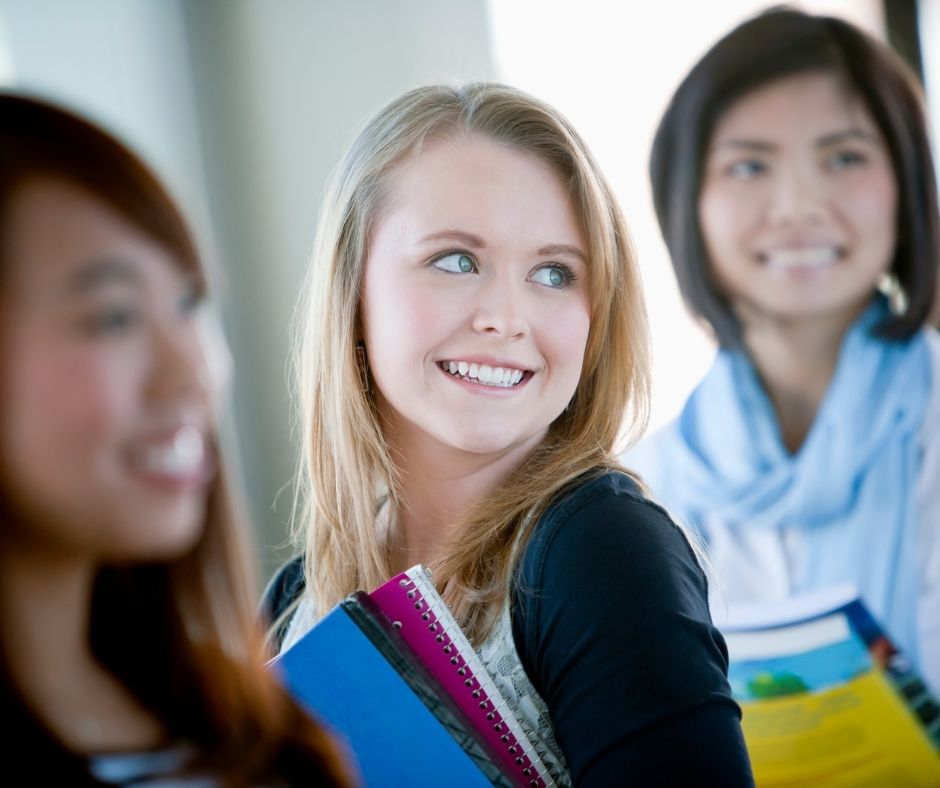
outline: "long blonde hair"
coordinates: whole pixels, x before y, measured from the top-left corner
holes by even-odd
[[[435,581],[472,641],[483,639],[505,595],[521,530],[533,524],[560,490],[591,470],[616,466],[611,453],[625,423],[633,438],[645,428],[649,397],[649,359],[647,326],[640,279],[624,218],[611,190],[579,135],[558,111],[519,90],[499,84],[477,83],[462,87],[430,86],[412,90],[390,103],[368,122],[336,169],[325,197],[300,313],[303,323],[296,355],[298,406],[302,447],[294,537],[304,543],[307,584],[319,616],[356,588],[372,589],[392,574],[386,545],[376,527],[377,505],[384,494],[397,503],[396,471],[369,394],[364,391],[355,353],[359,330],[360,289],[372,226],[381,212],[391,171],[419,154],[428,141],[449,135],[479,136],[533,154],[552,166],[567,186],[587,241],[591,283],[591,324],[581,377],[572,404],[551,424],[544,442],[491,494],[467,512],[447,558],[434,567]]]

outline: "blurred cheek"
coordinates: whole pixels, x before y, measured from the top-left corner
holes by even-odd
[[[849,206],[852,214],[856,219],[859,229],[868,233],[870,240],[887,249],[893,250],[895,245],[898,208],[896,186],[891,178],[880,178],[870,183],[867,187],[850,190],[843,198],[842,204]]]
[[[699,200],[698,219],[704,250],[717,284],[726,290],[739,274],[742,267],[748,267],[751,263],[749,243],[753,240],[753,229],[758,223],[758,195],[751,195],[751,199],[742,199],[741,195],[727,188],[714,187],[710,189],[705,187]]]
[[[217,317],[207,310],[199,318],[197,323],[198,341],[202,351],[203,372],[207,376],[209,393],[215,405],[221,399],[225,399],[230,392],[234,373],[234,362],[230,347]]]
[[[34,348],[32,353],[14,353],[9,366],[3,399],[7,425],[3,433],[10,438],[4,462],[32,466],[48,464],[54,465],[65,457],[86,452],[91,444],[109,434],[111,425],[120,421],[125,407],[120,393],[127,390],[130,370],[105,364],[93,354],[75,351],[57,353]]]
[[[738,207],[727,195],[709,190],[703,193],[699,203],[698,217],[703,237],[708,247],[721,246],[723,240],[733,231]]]

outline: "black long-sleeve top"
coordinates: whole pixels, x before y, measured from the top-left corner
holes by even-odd
[[[740,710],[732,698],[727,680],[727,650],[721,634],[712,626],[707,604],[707,581],[685,536],[662,509],[645,499],[636,484],[623,473],[607,473],[582,484],[556,502],[543,514],[522,554],[512,594],[513,639],[527,675],[549,709],[557,741],[565,755],[575,786],[750,786],[754,783],[740,727]]]

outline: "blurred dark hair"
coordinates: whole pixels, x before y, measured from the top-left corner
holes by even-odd
[[[271,778],[291,784],[345,784],[344,771],[329,740],[289,697],[272,674],[261,668],[266,654],[254,619],[255,593],[242,533],[246,530],[221,463],[209,495],[204,530],[194,547],[178,558],[145,564],[99,568],[95,582],[90,619],[89,643],[99,661],[163,722],[172,735],[197,745],[200,766],[215,771],[226,785],[245,785]],[[204,290],[206,282],[197,249],[184,218],[153,172],[120,141],[77,115],[34,98],[0,92],[0,238],[4,234],[9,205],[24,182],[37,175],[65,179],[116,211],[145,235],[163,246]],[[55,773],[75,784],[88,779],[81,760],[65,751],[19,695],[7,665],[4,644],[0,643],[0,727],[14,735],[10,753],[29,752],[31,781]],[[0,488],[0,524],[24,516],[12,510]],[[0,257],[0,288],[6,261]]]
[[[77,115],[31,97],[0,92],[0,230],[10,201],[26,180],[43,175],[66,180],[107,205],[150,239],[164,246],[195,279],[198,286],[204,290],[206,283],[198,252],[187,224],[169,194],[155,175],[132,151],[114,137]],[[4,268],[0,259],[0,276]]]
[[[833,17],[817,16],[778,6],[744,22],[718,41],[689,72],[674,94],[656,131],[649,166],[655,209],[683,297],[693,313],[711,326],[721,346],[734,346],[741,342],[741,327],[712,274],[697,215],[704,165],[714,128],[730,106],[745,95],[778,79],[808,72],[831,72],[865,105],[886,141],[898,186],[897,246],[891,268],[909,296],[909,308],[903,316],[888,315],[873,331],[886,339],[900,339],[912,335],[927,319],[935,293],[940,242],[937,188],[921,94],[915,79],[904,64],[883,45],[849,23]]]

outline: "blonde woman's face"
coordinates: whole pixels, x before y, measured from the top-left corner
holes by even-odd
[[[0,478],[26,526],[4,536],[50,554],[75,555],[94,560],[152,560],[176,553],[194,542],[204,523],[208,485],[213,475],[210,396],[214,388],[207,361],[203,311],[188,279],[175,259],[106,205],[65,181],[36,177],[16,192],[4,218],[4,283],[0,316]]]
[[[878,276],[890,266],[896,246],[897,185],[888,150],[875,122],[861,103],[828,73],[789,77],[759,89],[734,103],[716,127],[707,157],[699,208],[700,223],[714,273],[746,325],[753,320],[802,320],[825,316],[847,324],[871,299]]]
[[[369,364],[385,429],[395,430],[394,443],[419,452],[436,447],[487,456],[535,446],[572,398],[580,377],[590,322],[590,288],[587,246],[563,181],[553,169],[533,156],[481,138],[430,143],[418,158],[402,166],[393,177],[386,209],[375,228],[364,274],[362,310]]]

